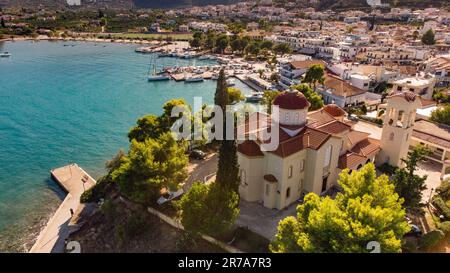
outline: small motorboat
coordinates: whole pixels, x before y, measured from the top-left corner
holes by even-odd
[[[230,78],[231,79],[227,79],[226,82],[227,86],[234,86],[235,84],[235,80]]]
[[[214,73],[213,75],[212,73],[211,79],[214,80],[218,80],[219,76],[219,74],[218,73]]]
[[[186,83],[199,82],[205,81],[203,80],[205,79],[201,76],[190,76],[192,77],[187,77],[185,80]]]
[[[263,98],[263,95],[261,94],[255,93],[257,94],[251,94],[253,95],[246,96],[246,102],[251,103],[256,103],[260,102]]]
[[[0,53],[0,57],[4,58],[9,57],[12,55],[8,52],[2,52],[4,53]]]

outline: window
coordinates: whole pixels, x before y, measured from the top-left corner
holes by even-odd
[[[406,137],[405,141],[408,141],[409,134],[407,134]]]
[[[265,192],[266,196],[268,196],[270,191],[270,187],[269,184],[266,184],[265,188]]]
[[[303,188],[303,181],[305,180],[301,179],[298,186],[298,191],[300,192]]]
[[[244,169],[241,169],[240,174],[241,184],[245,185],[246,183],[246,173]]]
[[[299,113],[296,113],[295,116],[295,121],[298,122],[299,122]]]
[[[291,178],[293,173],[293,166],[289,166],[288,173],[288,178]]]
[[[289,198],[290,196],[290,187],[288,187],[286,191],[286,198]]]
[[[305,159],[304,159],[302,160],[301,161],[300,168],[300,172],[303,172],[305,167]]]
[[[332,145],[331,145],[329,146],[328,146],[325,152],[324,165],[324,167],[326,167],[330,165],[332,152]]]
[[[392,133],[394,132],[390,133],[389,138],[390,141],[393,141],[394,139],[394,133]]]
[[[400,86],[398,86],[397,89],[397,91],[402,91],[402,87]]]
[[[290,117],[290,113],[286,113],[285,116],[285,121],[288,122],[289,122]]]

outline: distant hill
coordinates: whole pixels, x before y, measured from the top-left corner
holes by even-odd
[[[93,7],[124,8],[128,9],[133,7],[138,8],[153,8],[164,9],[186,7],[196,6],[215,5],[221,4],[226,5],[246,1],[244,0],[80,0],[83,7]],[[44,7],[57,8],[67,7],[67,0],[0,0],[0,7],[36,7],[40,6]],[[318,10],[333,9],[347,9],[370,8],[366,0],[317,0],[315,6]],[[449,0],[381,0],[382,3],[389,3],[391,7],[403,7],[418,8],[450,6]],[[293,0],[273,0],[279,4],[295,1]],[[301,1],[297,0],[300,6],[301,2],[307,3],[306,0]],[[69,0],[72,2],[78,0]]]
[[[221,4],[226,5],[233,4],[238,2],[242,2],[242,0],[158,0],[133,0],[136,7],[147,8],[172,8],[185,7],[196,6],[217,5]]]
[[[92,7],[107,6],[111,8],[129,8],[133,6],[139,8],[156,8],[161,9],[185,7],[212,5],[224,4],[222,5],[234,4],[243,0],[81,0],[82,6]],[[67,7],[67,0],[0,0],[0,7],[38,7],[38,6],[58,8]]]

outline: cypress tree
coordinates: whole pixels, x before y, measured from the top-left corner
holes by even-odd
[[[223,112],[223,138],[221,146],[219,150],[219,154],[218,169],[216,177],[216,183],[222,187],[226,187],[235,191],[238,192],[240,179],[239,177],[239,173],[237,157],[237,149],[236,145],[235,140],[226,140],[226,107],[229,101],[226,80],[224,69],[220,71],[214,100],[216,105],[220,106]]]

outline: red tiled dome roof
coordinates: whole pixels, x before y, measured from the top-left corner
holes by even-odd
[[[343,109],[338,106],[334,104],[328,104],[323,107],[323,110],[334,117],[339,117],[345,115],[346,113]]]
[[[300,92],[283,92],[275,98],[273,104],[279,106],[279,108],[284,109],[293,110],[309,108],[310,104],[304,95]]]

